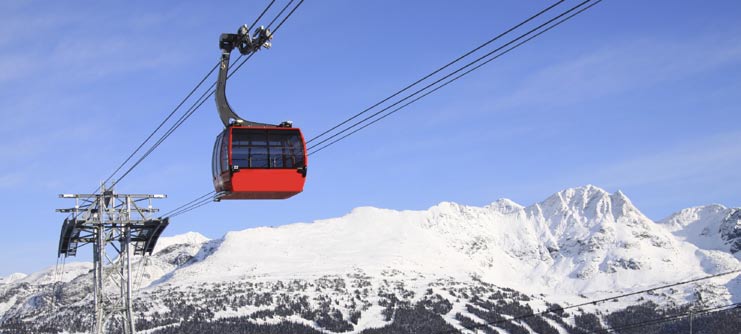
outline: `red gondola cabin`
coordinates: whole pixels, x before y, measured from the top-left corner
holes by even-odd
[[[218,199],[285,199],[302,192],[305,183],[307,160],[305,142],[300,129],[280,126],[245,126],[233,125],[228,127],[217,137],[214,149],[212,165],[214,184]]]

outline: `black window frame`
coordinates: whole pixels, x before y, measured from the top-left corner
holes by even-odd
[[[239,169],[295,169],[305,167],[305,156],[303,140],[299,129],[255,129],[233,128],[231,134],[231,154],[230,159],[233,165],[239,166]],[[261,151],[256,154],[255,151]],[[246,157],[242,156],[246,153]]]

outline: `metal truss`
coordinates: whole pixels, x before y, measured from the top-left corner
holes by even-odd
[[[166,198],[166,195],[134,194],[118,194],[111,190],[104,189],[100,194],[61,194],[60,198],[74,199],[76,205],[72,208],[58,209],[57,212],[70,213],[69,217],[64,220],[60,234],[58,256],[76,256],[78,248],[92,243],[94,256],[93,284],[94,318],[92,333],[101,334],[107,329],[120,329],[122,333],[131,334],[135,332],[132,304],[132,267],[131,260],[133,255],[146,255],[151,254],[161,233],[170,222],[167,218],[151,218],[152,214],[159,210],[152,207],[152,199]]]

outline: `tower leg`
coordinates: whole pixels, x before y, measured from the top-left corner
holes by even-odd
[[[103,329],[105,321],[105,317],[103,297],[104,292],[103,287],[104,280],[103,273],[103,261],[105,249],[104,234],[104,229],[102,223],[94,228],[95,239],[94,248],[94,307],[95,311],[94,318],[94,324],[93,333],[98,334],[103,334]]]
[[[128,225],[123,228],[124,232],[124,236],[121,247],[122,251],[121,257],[126,261],[122,265],[122,269],[125,270],[125,275],[121,275],[125,280],[125,285],[122,281],[122,286],[125,290],[124,295],[122,293],[125,311],[125,315],[124,326],[126,334],[131,334],[135,332],[133,317],[132,297],[131,264],[131,251],[130,247],[131,243],[131,229]]]

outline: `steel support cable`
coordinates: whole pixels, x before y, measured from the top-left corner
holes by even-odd
[[[416,101],[442,87],[454,81],[493,60],[509,52],[530,40],[555,27],[566,21],[574,16],[599,3],[601,0],[598,1],[583,9],[561,20],[533,36],[518,44],[503,52],[492,59],[488,60],[484,63],[462,74],[427,93],[391,112],[392,113],[397,111]],[[421,81],[433,75],[454,63],[467,56],[504,35],[508,32],[515,29],[523,24],[544,13],[562,2],[561,0],[520,24],[501,34],[485,44],[471,51],[441,68],[424,78],[418,81]],[[309,155],[316,153],[333,144],[338,141],[343,139],[352,134],[374,123],[383,118],[387,117],[391,113],[389,113],[374,121],[330,143],[316,150],[312,151]],[[172,214],[168,215],[171,217],[185,213],[207,204],[209,202],[204,202],[202,203],[197,203],[186,209],[181,209],[180,212],[173,212],[176,210],[171,210]],[[396,96],[416,84],[416,82],[386,99],[371,107],[368,110],[385,101]],[[566,14],[574,9],[574,8],[553,19],[541,26],[541,27]],[[301,5],[302,0],[289,14],[289,17],[297,7]],[[592,0],[588,0],[581,4],[574,7],[576,8]],[[188,202],[191,203],[196,202],[198,199]],[[350,118],[350,120],[358,116],[357,115]],[[340,124],[341,125],[348,122],[346,121]]]
[[[271,21],[268,25],[267,28],[269,30],[275,22],[287,9],[294,1],[295,0],[290,0],[280,11]]]
[[[615,299],[644,294],[657,290],[664,289],[666,288],[694,283],[710,279],[730,275],[736,273],[741,273],[741,269],[737,269],[735,270],[729,271],[711,275],[693,279],[681,281],[658,287],[651,288],[606,298],[591,301],[573,305],[567,307],[561,308],[563,310],[573,308],[581,307],[606,302]]]
[[[56,289],[58,280],[60,279],[59,275],[60,267],[59,269],[60,256],[58,256],[56,260],[56,264],[55,265],[53,274],[52,283],[50,286],[50,290],[52,307],[54,307],[56,302]]]
[[[445,69],[474,53],[511,32],[517,29],[550,10],[566,0],[561,0],[533,15],[527,19],[512,27],[477,47],[469,51],[452,61],[437,69],[431,73],[421,78],[382,100],[369,107],[316,136],[308,140],[307,144],[312,142],[336,129],[371,110],[381,104],[386,102]]]
[[[145,153],[120,177],[113,183],[112,187],[119,183],[124,178],[145,159],[165,140],[176,130],[209,98],[215,93],[215,81],[188,110],[176,122],[149,150]],[[304,1],[302,0],[283,18],[274,31],[277,31]],[[239,70],[255,53],[250,53],[233,71],[226,77],[229,78]],[[273,24],[277,20],[293,1],[293,0],[287,4],[271,22],[269,26]],[[237,63],[242,58],[241,54],[230,67]]]
[[[217,62],[203,78],[199,82],[180,102],[148,136],[114,171],[102,184],[101,187],[111,180],[116,173],[121,170],[122,167],[132,159],[135,154],[139,152],[142,148],[180,108],[211,75],[219,67],[219,62]],[[251,29],[260,20],[271,7],[274,4],[275,0],[271,0],[271,2],[265,7],[261,13],[255,20],[250,27]],[[100,190],[100,186],[94,193]]]
[[[138,273],[138,279],[135,279],[134,290],[138,292],[140,290],[143,280],[144,273],[147,269],[148,262],[149,256],[145,254],[141,257],[139,264]]]
[[[691,310],[678,314],[648,320],[618,327],[609,328],[598,331],[592,331],[592,333],[613,333],[624,330],[640,328],[656,325],[681,319],[689,316],[690,315],[701,315],[711,313],[723,312],[741,307],[741,303],[733,303],[724,305],[713,307],[696,310]]]
[[[266,13],[272,6],[274,4],[275,0],[271,0],[271,1],[264,9],[261,13],[253,22],[249,27],[249,29],[253,29],[254,27],[259,21]]]
[[[591,1],[593,0],[586,0],[576,6],[564,12],[533,29],[521,35],[505,44],[490,52],[463,66],[426,86],[382,109],[374,113],[334,134],[307,148],[307,150],[312,150],[324,143],[331,140],[336,137],[341,135],[346,132],[386,111],[424,91],[450,77],[501,50],[548,24]]]
[[[116,173],[118,173],[124,165],[130,161],[143,147],[164,125],[181,107],[195,92],[219,66],[218,61],[209,71],[198,83],[180,102],[151,133],[147,137],[111,174],[102,184],[101,187],[110,181]]]
[[[212,89],[215,86],[215,82],[209,89],[211,89],[204,92],[194,103],[171,127],[148,151],[144,154],[118,179],[113,183],[114,187],[117,184],[145,159],[157,148],[188,119],[215,93],[215,89]],[[251,58],[253,54],[249,54],[227,77],[231,77],[243,64]],[[236,63],[241,58],[237,58]]]
[[[194,111],[198,109],[207,99],[213,95],[215,91],[214,87],[216,83],[214,83],[196,101],[186,113],[178,121],[172,130],[165,134],[158,143],[155,144],[155,148],[186,120],[191,116]],[[214,190],[187,203],[167,212],[163,217],[172,217],[191,211],[204,205],[211,201],[216,197],[207,199],[203,198],[216,192]],[[280,22],[273,32],[274,34],[298,8],[302,4],[304,0],[301,0]],[[276,16],[268,25],[268,29],[272,26],[283,13],[287,10],[294,0],[292,0],[287,3]],[[237,71],[252,57],[253,53],[246,58],[233,70],[228,74],[227,78],[230,78]],[[239,62],[239,58],[234,62],[235,63]],[[137,165],[142,161],[139,161],[135,164]],[[147,156],[152,152],[148,152]],[[115,182],[118,183],[120,179]]]
[[[497,58],[507,53],[548,31],[588,9],[602,1],[598,0],[586,7],[558,21],[552,25],[506,50],[497,56],[493,57],[450,80],[442,85],[437,87],[374,121],[318,149],[320,145],[331,140],[356,127],[426,90],[430,88],[473,65],[485,59],[529,35],[561,18],[593,0],[586,0],[527,32],[520,35],[514,39],[484,55],[420,89],[398,101],[349,126],[338,132],[307,148],[307,151],[313,151],[308,154],[315,153],[335,143],[393,113],[441,88],[450,83],[455,81],[479,68]]]
[[[216,197],[214,195],[213,197],[204,199],[185,208],[173,213],[168,216],[168,218],[171,218],[191,211],[213,202]]]
[[[605,302],[632,296],[644,294],[658,290],[689,284],[729,275],[736,273],[741,273],[741,269],[735,269],[737,270],[728,271],[720,273],[677,282],[637,291],[618,295],[562,307],[561,306],[547,309],[544,311],[526,314],[508,319],[506,319],[478,324],[473,326],[465,327],[465,329],[474,329],[482,327],[521,320],[537,316],[541,316],[550,313],[562,312],[566,310],[592,305],[600,304]],[[458,331],[444,331],[438,333],[453,333]]]
[[[610,328],[597,333],[614,333],[623,330],[641,328],[656,325],[681,319],[693,315],[702,315],[710,313],[724,312],[741,307],[741,303],[734,303],[715,307],[696,310],[692,310],[679,314],[650,320],[614,328]]]
[[[268,25],[266,29],[270,30],[270,29],[274,23],[287,9],[295,0],[290,0],[279,12]],[[278,25],[275,30],[271,32],[271,36],[275,34],[275,33],[284,23],[295,11],[303,2],[305,0],[301,0]],[[228,73],[227,79],[229,78],[245,64],[247,60],[251,58],[254,53],[251,53],[248,57],[241,62],[229,75]],[[214,89],[208,94],[207,98],[211,96],[215,91],[214,86],[217,84],[214,82],[209,89]],[[237,61],[240,59],[238,57]],[[240,58],[242,57],[240,54]]]
[[[92,195],[86,198],[85,201],[89,200],[111,180],[115,174],[119,172],[144,146],[167,122],[182,106],[193,94],[218,67],[219,63],[217,62],[203,78],[199,82],[181,101],[165,118],[147,137],[103,182],[91,192]],[[118,183],[118,179],[111,187]],[[77,216],[73,217],[77,219]],[[126,174],[128,174],[128,170]]]
[[[563,19],[545,29],[513,46],[497,55],[459,75],[439,86],[431,90],[409,102],[391,111],[353,131],[317,149],[312,150],[308,155],[311,155],[324,149],[377,122],[381,120],[436,91],[445,86],[455,81],[479,68],[504,55],[535,38],[550,30],[602,1],[603,0],[598,0],[598,1]]]
[[[115,186],[155,150],[175,131],[201,107],[214,93],[215,91],[214,87],[216,83],[214,82],[191,106],[152,146],[120,177],[114,182],[112,186]],[[247,61],[251,58],[253,54],[250,54],[227,76],[230,77]],[[232,66],[238,62],[242,58],[241,54],[234,62]]]
[[[278,25],[273,31],[272,33],[275,34],[287,20],[287,19],[291,17],[296,10],[301,6],[304,1],[305,0],[300,0],[298,4],[288,13],[286,17],[284,17]],[[272,27],[272,24],[275,20],[268,25],[268,27]],[[283,12],[288,5],[287,5],[276,18]],[[289,5],[294,1],[292,0],[289,3]]]
[[[167,217],[172,213],[176,212],[184,208],[185,207],[190,205],[197,201],[202,200],[202,199],[211,195],[215,195],[215,191],[213,190],[196,198],[184,204],[161,215],[161,217]]]
[[[157,148],[195,112],[216,90],[212,90],[216,83],[214,82],[191,106],[188,110],[179,117],[175,122],[146,152],[115,181],[113,183],[110,188],[112,188],[122,180]],[[251,58],[252,54],[248,55],[237,68],[229,74],[229,76],[233,75],[239,67]],[[236,64],[242,57],[241,54],[233,63],[232,65]]]
[[[66,257],[62,258],[61,268],[59,268],[59,274],[54,276],[56,276],[53,282],[51,287],[52,291],[52,294],[51,299],[53,308],[56,308],[57,298],[56,300],[57,292],[57,286],[63,284],[65,267],[66,263],[66,258],[68,257],[64,256]],[[57,259],[57,268],[59,265],[59,256]]]
[[[270,29],[275,21],[280,17],[295,0],[290,0],[280,11],[273,19],[268,25],[266,29]],[[271,36],[275,34],[275,33],[303,2],[305,0],[301,0],[278,25],[275,30],[271,32]],[[231,78],[231,76],[235,73],[255,54],[252,53],[240,63],[228,74],[227,79]],[[214,87],[217,83],[215,82],[208,88],[213,91],[211,91],[206,98],[209,98],[215,91]],[[237,63],[242,56],[241,54],[234,63]],[[234,64],[230,65],[231,68]]]
[[[200,203],[180,212],[174,213],[174,214],[170,216],[170,218],[178,216],[189,212],[194,210],[211,203],[213,202],[212,200],[208,200]]]

